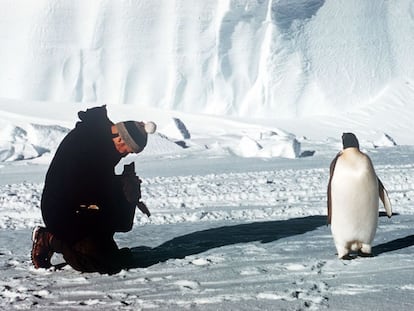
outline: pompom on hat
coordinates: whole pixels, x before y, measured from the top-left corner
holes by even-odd
[[[134,153],[138,153],[142,151],[145,147],[147,143],[147,138],[148,134],[153,134],[156,130],[156,125],[153,121],[145,122],[129,121],[120,122],[115,124],[116,127],[120,136],[125,143],[127,145],[131,148]]]

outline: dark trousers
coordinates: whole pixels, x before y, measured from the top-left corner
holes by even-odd
[[[124,268],[128,268],[130,266],[131,254],[128,248],[119,249],[113,238],[113,234],[108,234],[104,235],[102,233],[94,235],[90,235],[73,244],[69,244],[56,237],[52,239],[52,250],[62,254],[67,264],[76,270],[83,272],[97,272],[105,274],[112,274],[117,273]]]
[[[51,213],[44,213],[43,215],[47,229],[53,234],[52,247],[53,251],[62,254],[66,262],[75,269],[82,272],[95,272],[112,274],[130,266],[130,254],[129,249],[125,248],[120,250],[113,239],[115,232],[124,232],[129,231],[132,227],[135,211],[135,206],[131,204],[118,207],[118,210],[112,215],[107,215],[103,214],[98,210],[81,210],[74,215],[49,217]]]

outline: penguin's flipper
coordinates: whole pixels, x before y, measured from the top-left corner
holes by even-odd
[[[337,160],[342,153],[343,152],[339,152],[332,161],[330,165],[330,176],[328,184],[327,193],[327,223],[328,225],[331,224],[331,211],[332,207],[331,194],[331,183],[335,168]]]
[[[389,199],[387,190],[384,187],[380,179],[377,176],[379,188],[379,196],[383,204],[386,211],[387,216],[390,218],[392,215],[392,209],[391,204]]]

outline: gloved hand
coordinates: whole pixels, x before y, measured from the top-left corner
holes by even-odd
[[[132,203],[137,204],[141,198],[141,192],[140,185],[142,181],[140,180],[138,176],[128,175],[123,175],[122,178],[122,186],[124,195],[128,202]]]

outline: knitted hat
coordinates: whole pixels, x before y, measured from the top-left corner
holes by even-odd
[[[147,143],[147,134],[153,134],[156,130],[156,124],[151,121],[146,123],[142,122],[132,121],[126,121],[120,122],[115,124],[120,136],[125,143],[127,145],[131,148],[134,153],[138,153],[142,151],[145,147]]]

